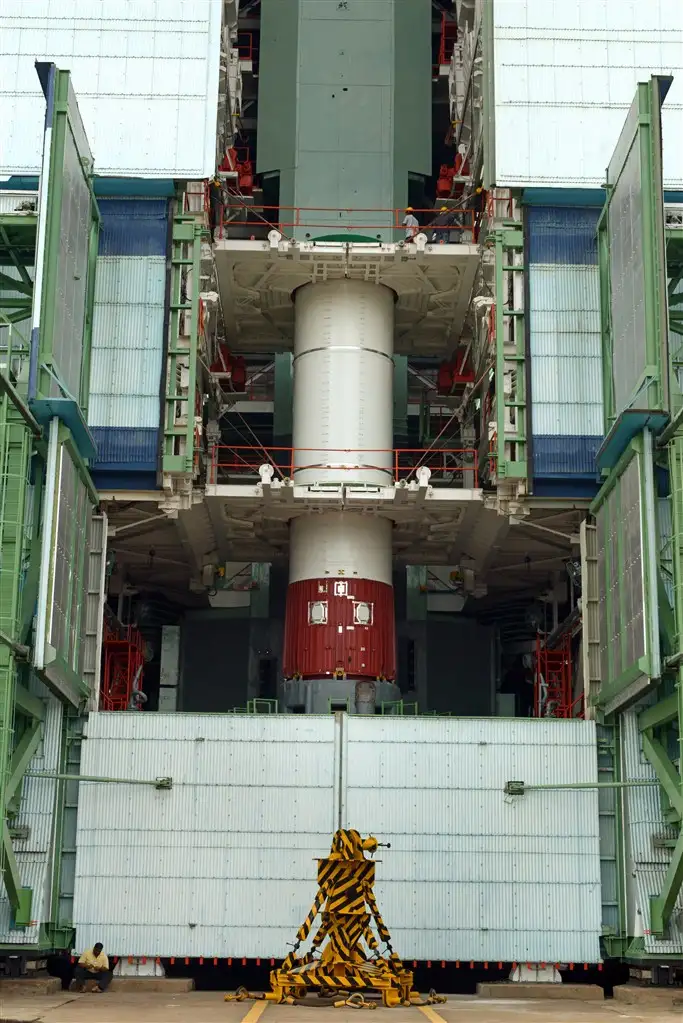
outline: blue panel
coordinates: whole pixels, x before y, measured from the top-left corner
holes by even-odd
[[[91,471],[91,477],[95,486],[98,491],[137,490],[155,490],[159,489],[157,482],[156,472],[148,471],[131,470],[129,466],[119,466],[116,471],[105,469],[95,469]]]
[[[600,488],[600,484],[597,479],[579,476],[568,476],[552,478],[535,477],[533,481],[533,496],[560,499],[579,498],[591,500],[596,496]]]
[[[159,435],[157,428],[130,428],[90,427],[97,446],[97,458],[92,467],[99,472],[106,468],[119,471],[124,467],[128,470],[156,472]]]
[[[165,256],[167,248],[168,222],[168,205],[165,200],[145,199],[99,199],[98,204],[102,219],[102,228],[99,245],[99,256]]]
[[[596,229],[601,210],[597,208],[561,207],[536,207],[532,206],[527,209],[526,222],[529,241],[529,263],[576,265],[597,265],[598,261]]]
[[[597,478],[596,457],[603,439],[601,436],[552,436],[534,435],[533,440],[533,476],[550,477],[583,475]]]

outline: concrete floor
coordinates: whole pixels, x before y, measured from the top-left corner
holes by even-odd
[[[351,1009],[307,1008],[267,1005],[263,1003],[225,1003],[222,994],[194,992],[181,994],[112,992],[102,995],[61,993],[47,996],[5,995],[0,998],[0,1020],[4,1023],[258,1023],[358,1023],[359,1012]],[[614,1001],[598,1002],[491,999],[453,996],[445,1005],[421,1008],[377,1009],[375,1016],[398,1023],[616,1023],[620,1019],[632,1023],[681,1023],[683,1016],[680,1009],[649,1005],[629,1005]]]

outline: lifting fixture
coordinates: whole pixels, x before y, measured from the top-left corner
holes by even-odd
[[[279,968],[272,971],[270,977],[271,991],[262,996],[251,996],[243,989],[225,996],[226,1001],[258,997],[279,1003],[295,1004],[311,993],[331,998],[334,1005],[374,1008],[375,1002],[365,1000],[365,995],[374,991],[387,1007],[428,1004],[447,1000],[431,991],[426,1001],[413,988],[413,974],[404,965],[392,947],[390,934],[380,914],[374,893],[375,862],[364,855],[374,853],[381,844],[372,836],[364,838],[354,829],[340,829],[334,834],[329,857],[318,859],[318,891],[310,911],[297,932],[294,946]],[[302,955],[298,954],[301,944],[307,940],[319,914],[320,924],[312,939],[310,951]],[[372,924],[373,920],[386,952],[382,955]]]

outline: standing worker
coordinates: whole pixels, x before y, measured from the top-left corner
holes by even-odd
[[[215,228],[222,222],[223,204],[222,180],[215,174],[209,185],[209,220],[211,236],[213,242]]]
[[[103,993],[108,987],[112,978],[112,974],[110,970],[108,957],[103,953],[103,944],[98,942],[89,950],[82,954],[75,968],[74,975],[75,985],[73,990],[82,990],[87,980],[96,980],[97,984],[92,993]]]
[[[402,223],[406,230],[405,237],[405,243],[410,243],[414,241],[419,229],[419,222],[414,215],[412,207],[407,207],[405,211],[405,216]]]

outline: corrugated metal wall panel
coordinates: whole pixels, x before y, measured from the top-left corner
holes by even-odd
[[[4,891],[0,897],[0,941],[12,945],[29,945],[39,941],[42,924],[49,919],[51,891],[52,842],[57,782],[51,779],[25,778],[22,784],[22,799],[16,823],[29,828],[28,839],[14,839],[13,844],[23,885],[33,889],[32,925],[24,929],[13,929],[10,925],[10,907]],[[45,702],[43,739],[30,765],[30,771],[59,771],[60,764],[63,706],[58,700],[47,694],[44,685],[31,679],[30,691]]]
[[[308,911],[315,894],[313,857],[326,852],[335,823],[335,718],[252,717],[173,714],[93,714],[88,720],[82,772],[140,778],[172,775],[173,791],[121,786],[104,798],[100,785],[82,786],[79,815],[76,894],[74,912],[79,948],[101,938],[109,949],[151,955],[280,956]]]
[[[102,217],[102,229],[99,245],[99,256],[164,256],[166,251],[168,228],[168,206],[166,200],[154,200],[99,198],[98,203]]]
[[[100,205],[103,221],[97,272],[91,365],[91,391],[88,417],[98,445],[98,455],[93,467],[96,471],[115,470],[124,465],[127,469],[153,471],[156,465],[160,416],[160,391],[163,356],[163,340],[166,267],[167,202],[156,200],[102,199]]]
[[[100,937],[114,954],[281,957],[309,909],[316,892],[314,857],[326,855],[338,819],[337,800],[340,791],[344,823],[391,842],[377,870],[380,907],[400,954],[410,958],[514,959],[595,961],[599,956],[600,896],[597,795],[595,791],[530,793],[514,800],[503,795],[505,781],[516,778],[530,782],[595,780],[598,773],[593,723],[488,719],[376,719],[289,716],[257,718],[199,714],[94,714],[88,720],[82,771],[134,778],[173,777],[173,791],[117,786],[104,797],[97,785],[82,786],[79,815],[75,916],[79,947]]]
[[[596,231],[599,208],[539,207],[531,206],[526,212],[529,258],[529,326],[531,373],[533,471],[536,477],[595,475],[595,456],[603,436],[602,371],[599,284]]]
[[[164,4],[123,0],[59,0],[3,0],[0,18],[0,104],[3,110],[3,148],[0,161],[0,174],[37,174],[42,150],[45,104],[34,68],[34,60],[52,60],[70,70],[82,117],[99,174],[153,178],[207,178],[214,170],[222,4],[209,0],[165,0]]]
[[[148,472],[156,470],[159,438],[158,428],[131,428],[91,427],[91,431],[97,447],[97,458],[96,467],[97,471],[114,470],[124,464],[128,466],[138,466]]]
[[[166,244],[167,202],[155,200],[105,200],[100,201],[103,220],[97,271],[91,364],[91,383],[88,416],[98,447],[94,470],[113,469],[125,464],[127,468],[152,471],[156,465],[159,426],[166,280]]]
[[[635,901],[629,908],[629,933],[638,933],[637,926],[644,932],[645,951],[652,955],[683,955],[683,890],[679,895],[671,917],[668,937],[660,940],[650,933],[650,899],[661,892],[672,853],[653,844],[654,837],[676,838],[676,831],[663,821],[659,787],[653,785],[625,789],[626,821],[630,842],[631,862],[630,866],[635,878]],[[655,771],[643,754],[636,712],[629,711],[620,716],[625,778],[656,781]]]
[[[122,394],[111,396],[104,394],[92,394],[90,401],[89,421],[101,427],[124,427],[140,429],[153,428],[158,430],[159,416],[159,397],[139,395]]]
[[[597,793],[588,791],[531,792],[520,798],[504,797],[503,786],[510,778],[541,783],[597,780],[596,728],[589,722],[483,719],[438,720],[385,718],[380,722],[351,716],[346,727],[346,764],[342,801],[344,823],[363,832],[369,831],[391,841],[391,849],[383,852],[377,887],[379,906],[399,952],[407,959],[593,961],[598,957],[601,920],[600,866]]]
[[[495,85],[495,180],[499,186],[600,187],[638,82],[656,73],[673,74],[674,81],[662,113],[664,141],[664,181],[668,188],[683,188],[683,34],[677,0],[650,0],[645,4],[636,0],[551,0],[508,0],[493,4],[493,45]],[[596,101],[596,97],[609,97],[607,102]]]

